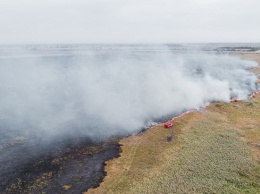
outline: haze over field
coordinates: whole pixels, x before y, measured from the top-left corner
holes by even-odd
[[[126,46],[117,51],[118,46],[110,47],[100,45],[100,46],[76,52],[69,49],[62,51],[55,56],[47,56],[56,52],[37,51],[37,46],[31,56],[27,54],[13,56],[5,53],[0,60],[1,69],[0,74],[0,125],[1,133],[11,134],[14,132],[23,135],[33,134],[33,136],[53,137],[76,136],[80,135],[98,138],[109,135],[133,133],[152,124],[154,120],[159,119],[164,116],[178,114],[187,109],[196,109],[211,101],[223,101],[228,102],[231,97],[246,99],[249,94],[257,88],[255,83],[257,76],[247,71],[247,69],[257,66],[256,62],[243,60],[226,55],[207,54],[199,52],[176,54],[165,50],[170,49],[166,46]]]

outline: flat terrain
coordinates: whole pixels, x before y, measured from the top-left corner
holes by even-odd
[[[260,50],[259,50],[255,52],[244,52],[234,53],[235,55],[239,55],[241,58],[246,59],[254,60],[255,61],[260,65]],[[260,84],[260,68],[256,68],[251,71],[258,73],[258,84]]]
[[[204,109],[200,111],[188,113],[172,120],[174,127],[169,129],[165,129],[162,124],[151,128],[144,132],[137,135],[125,138],[120,141],[122,151],[120,157],[106,162],[106,169],[107,175],[99,187],[94,189],[90,189],[87,193],[253,193],[251,194],[260,193],[260,94],[258,93],[250,100],[241,102],[225,103],[213,103]],[[260,64],[260,53],[248,52],[233,53],[238,54],[243,58],[256,60]],[[173,141],[167,141],[167,136],[173,136]],[[260,73],[260,68],[251,70]]]
[[[2,161],[0,168],[0,194],[19,194],[58,193],[75,194],[84,192],[86,189],[95,187],[103,180],[104,174],[104,162],[118,156],[118,149],[117,140],[111,139],[101,142],[94,142],[87,138],[75,138],[58,141],[54,144],[52,144],[51,149],[40,150],[39,145],[35,145],[36,149],[32,149],[32,144],[27,144],[26,139],[16,138],[6,143],[2,150],[14,150],[15,158],[5,157],[6,161]],[[35,139],[31,138],[31,141],[35,142]]]

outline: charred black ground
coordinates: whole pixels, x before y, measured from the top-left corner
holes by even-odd
[[[117,138],[111,138],[105,141],[94,142],[86,138],[77,138],[64,141],[56,142],[51,148],[47,149],[42,148],[42,153],[35,153],[36,149],[31,149],[26,146],[26,142],[21,142],[14,144],[11,143],[3,149],[13,149],[12,152],[17,156],[10,159],[6,158],[4,163],[1,161],[0,174],[0,193],[51,193],[69,193],[77,194],[99,185],[105,175],[104,170],[104,162],[115,157],[119,157],[119,146],[117,142]],[[40,152],[38,148],[36,152]]]
[[[51,140],[43,140],[39,138],[31,136],[26,137],[18,134],[14,135],[13,133],[4,133],[0,135],[2,140],[0,146],[1,160],[0,171],[0,193],[11,194],[15,193],[19,194],[32,193],[54,193],[79,194],[89,189],[99,186],[106,174],[104,170],[105,161],[106,161],[119,156],[120,152],[120,146],[117,141],[123,136],[112,137],[101,140],[95,140],[88,138],[73,137],[67,138],[59,138],[54,142]],[[170,114],[160,118],[154,119],[154,123],[162,123],[177,115],[175,114]],[[147,131],[147,128],[145,128],[139,132]]]

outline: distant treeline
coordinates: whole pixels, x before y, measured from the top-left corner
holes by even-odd
[[[260,47],[251,47],[245,46],[241,46],[239,47],[221,47],[217,50],[222,49],[220,50],[233,51],[245,50],[248,51],[255,51],[260,50]]]

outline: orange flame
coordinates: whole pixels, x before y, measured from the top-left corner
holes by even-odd
[[[260,93],[260,91],[255,91],[257,92],[253,92],[249,97],[249,99],[251,99],[255,97],[256,95],[256,94]]]
[[[174,120],[183,116],[194,111],[190,110],[187,110],[189,111],[184,112],[181,114],[177,116],[172,118],[171,120]]]
[[[186,111],[179,115],[172,118],[171,120],[174,121],[174,120],[179,118],[185,115],[195,111],[196,110],[189,110],[187,111]],[[260,91],[255,91],[257,92],[253,92],[249,97],[249,99],[251,99],[255,97],[255,95],[260,93]],[[230,98],[230,102],[239,102],[243,100],[239,98],[232,98],[231,100]],[[211,104],[209,103],[205,104],[202,108],[205,108],[209,106]],[[154,126],[149,127],[151,128]],[[164,123],[161,124],[164,125]]]
[[[229,102],[238,102],[242,100],[239,98],[233,98],[229,100],[231,101]]]

